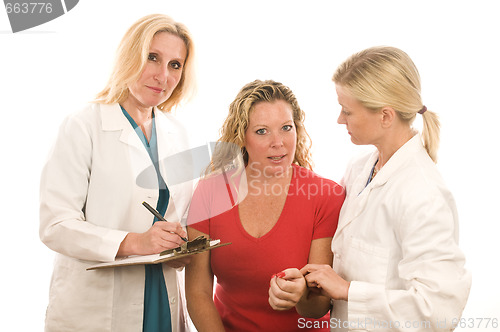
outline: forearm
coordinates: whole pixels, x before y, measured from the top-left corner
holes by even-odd
[[[197,296],[187,293],[187,306],[189,314],[198,332],[224,332],[224,327],[222,321],[213,301],[210,296],[202,295]]]
[[[66,220],[61,222],[45,223],[42,222],[40,230],[40,237],[43,243],[53,250],[67,256],[85,260],[100,261],[109,261],[114,260],[121,244],[127,233],[123,231],[109,229],[91,224],[92,223],[80,220]]]
[[[297,303],[296,308],[297,312],[303,317],[316,318],[320,318],[324,316],[330,309],[330,299],[323,295],[306,290],[306,292],[299,302]]]
[[[213,301],[214,277],[210,263],[210,252],[203,252],[193,256],[191,263],[186,266],[185,282],[185,290],[187,302],[187,306],[190,317],[199,332],[219,332],[224,332],[222,321]],[[191,239],[201,235],[208,237],[208,235],[198,231],[192,227],[188,227],[188,237]]]
[[[317,292],[311,291],[311,288],[307,288],[305,293],[301,298],[296,307],[297,312],[304,317],[319,318],[325,315],[330,309],[331,305],[329,297],[320,293],[321,288],[317,288]],[[307,268],[311,264],[321,264],[329,271],[331,271],[331,265],[333,258],[332,253],[330,248],[331,244],[331,238],[321,238],[321,239],[312,240],[308,264],[301,271],[305,276],[308,273]]]

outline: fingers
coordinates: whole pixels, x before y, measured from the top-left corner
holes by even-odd
[[[300,300],[306,289],[306,284],[304,278],[298,269],[287,269],[277,274],[273,275],[270,281],[269,298],[269,303],[274,310],[287,310],[295,306]]]
[[[301,269],[300,270],[300,271],[304,276],[309,273],[324,269],[331,269],[331,266],[326,264],[307,264]]]
[[[158,221],[153,224],[151,228],[140,236],[141,240],[141,254],[155,254],[168,249],[175,248],[183,244],[184,242],[181,238],[181,236],[186,237],[187,235],[178,222],[170,222]]]
[[[159,244],[167,249],[179,246],[184,242],[180,237],[187,237],[187,233],[181,227],[180,223],[176,222],[177,223],[169,222],[155,222],[151,229],[154,236],[161,240]]]
[[[320,265],[312,268],[307,266],[302,269],[305,271],[310,271],[305,275],[305,279],[308,287],[320,289],[322,294],[329,297],[334,299],[347,300],[349,291],[350,283],[338,275],[332,268],[327,265]]]
[[[300,298],[298,295],[285,291],[278,285],[277,281],[280,280],[286,282],[285,280],[275,277],[271,279],[269,291],[269,302],[271,306],[274,310],[287,310],[295,306]]]
[[[183,267],[187,265],[191,262],[192,257],[190,256],[186,256],[188,257],[184,257],[169,261],[168,261],[164,263],[173,268],[179,268]]]
[[[287,280],[299,279],[303,277],[302,273],[297,269],[295,268],[288,268],[279,273],[279,275],[284,275],[280,278]]]
[[[185,230],[184,230],[179,222],[155,222],[153,226],[156,227],[154,226],[161,228],[163,231],[172,233],[176,234],[180,237],[187,237],[187,234]]]

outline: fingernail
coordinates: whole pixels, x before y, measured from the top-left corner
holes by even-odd
[[[280,273],[276,274],[276,277],[280,278],[284,278],[286,274],[285,272],[278,272]]]
[[[273,274],[271,277],[272,280],[275,276],[276,278],[276,274]]]

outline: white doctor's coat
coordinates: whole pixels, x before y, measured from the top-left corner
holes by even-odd
[[[333,268],[343,278],[351,282],[347,301],[333,300],[330,324],[332,331],[396,331],[400,330],[427,331],[452,331],[452,322],[457,322],[466,304],[471,284],[470,274],[464,269],[465,258],[458,246],[458,218],[454,199],[446,187],[436,167],[422,145],[421,137],[417,134],[396,152],[366,187],[367,180],[378,157],[378,152],[362,158],[350,166],[343,180],[347,196],[340,213],[338,228],[332,242],[332,250],[334,254]]]
[[[155,207],[159,196],[156,174],[150,158],[142,143],[118,105],[91,104],[84,109],[68,117],[61,126],[59,136],[44,168],[41,182],[40,237],[49,248],[57,252],[50,288],[46,320],[46,331],[142,331],[145,272],[144,266],[135,266],[89,271],[85,269],[97,262],[114,260],[121,242],[128,232],[144,232],[152,226],[153,215],[142,205],[143,200]],[[170,221],[180,221],[184,215],[192,196],[193,182],[176,183],[175,172],[189,171],[190,160],[179,161],[174,164],[165,164],[165,158],[187,150],[187,135],[183,128],[173,116],[155,109],[155,119],[161,173],[170,191],[170,198],[165,218]],[[187,312],[183,304],[182,281],[177,278],[178,271],[163,264],[163,270],[169,298],[173,331],[185,331]],[[142,185],[136,178],[142,173]],[[152,172],[143,173],[146,168]]]

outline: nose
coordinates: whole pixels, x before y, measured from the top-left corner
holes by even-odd
[[[281,133],[275,133],[271,135],[271,147],[282,147],[283,145],[283,139],[282,135],[279,134]]]
[[[155,78],[159,83],[164,84],[167,80],[169,73],[168,66],[166,65],[159,65],[156,72]]]
[[[339,124],[346,124],[345,116],[342,111],[341,111],[338,117],[337,122]]]

